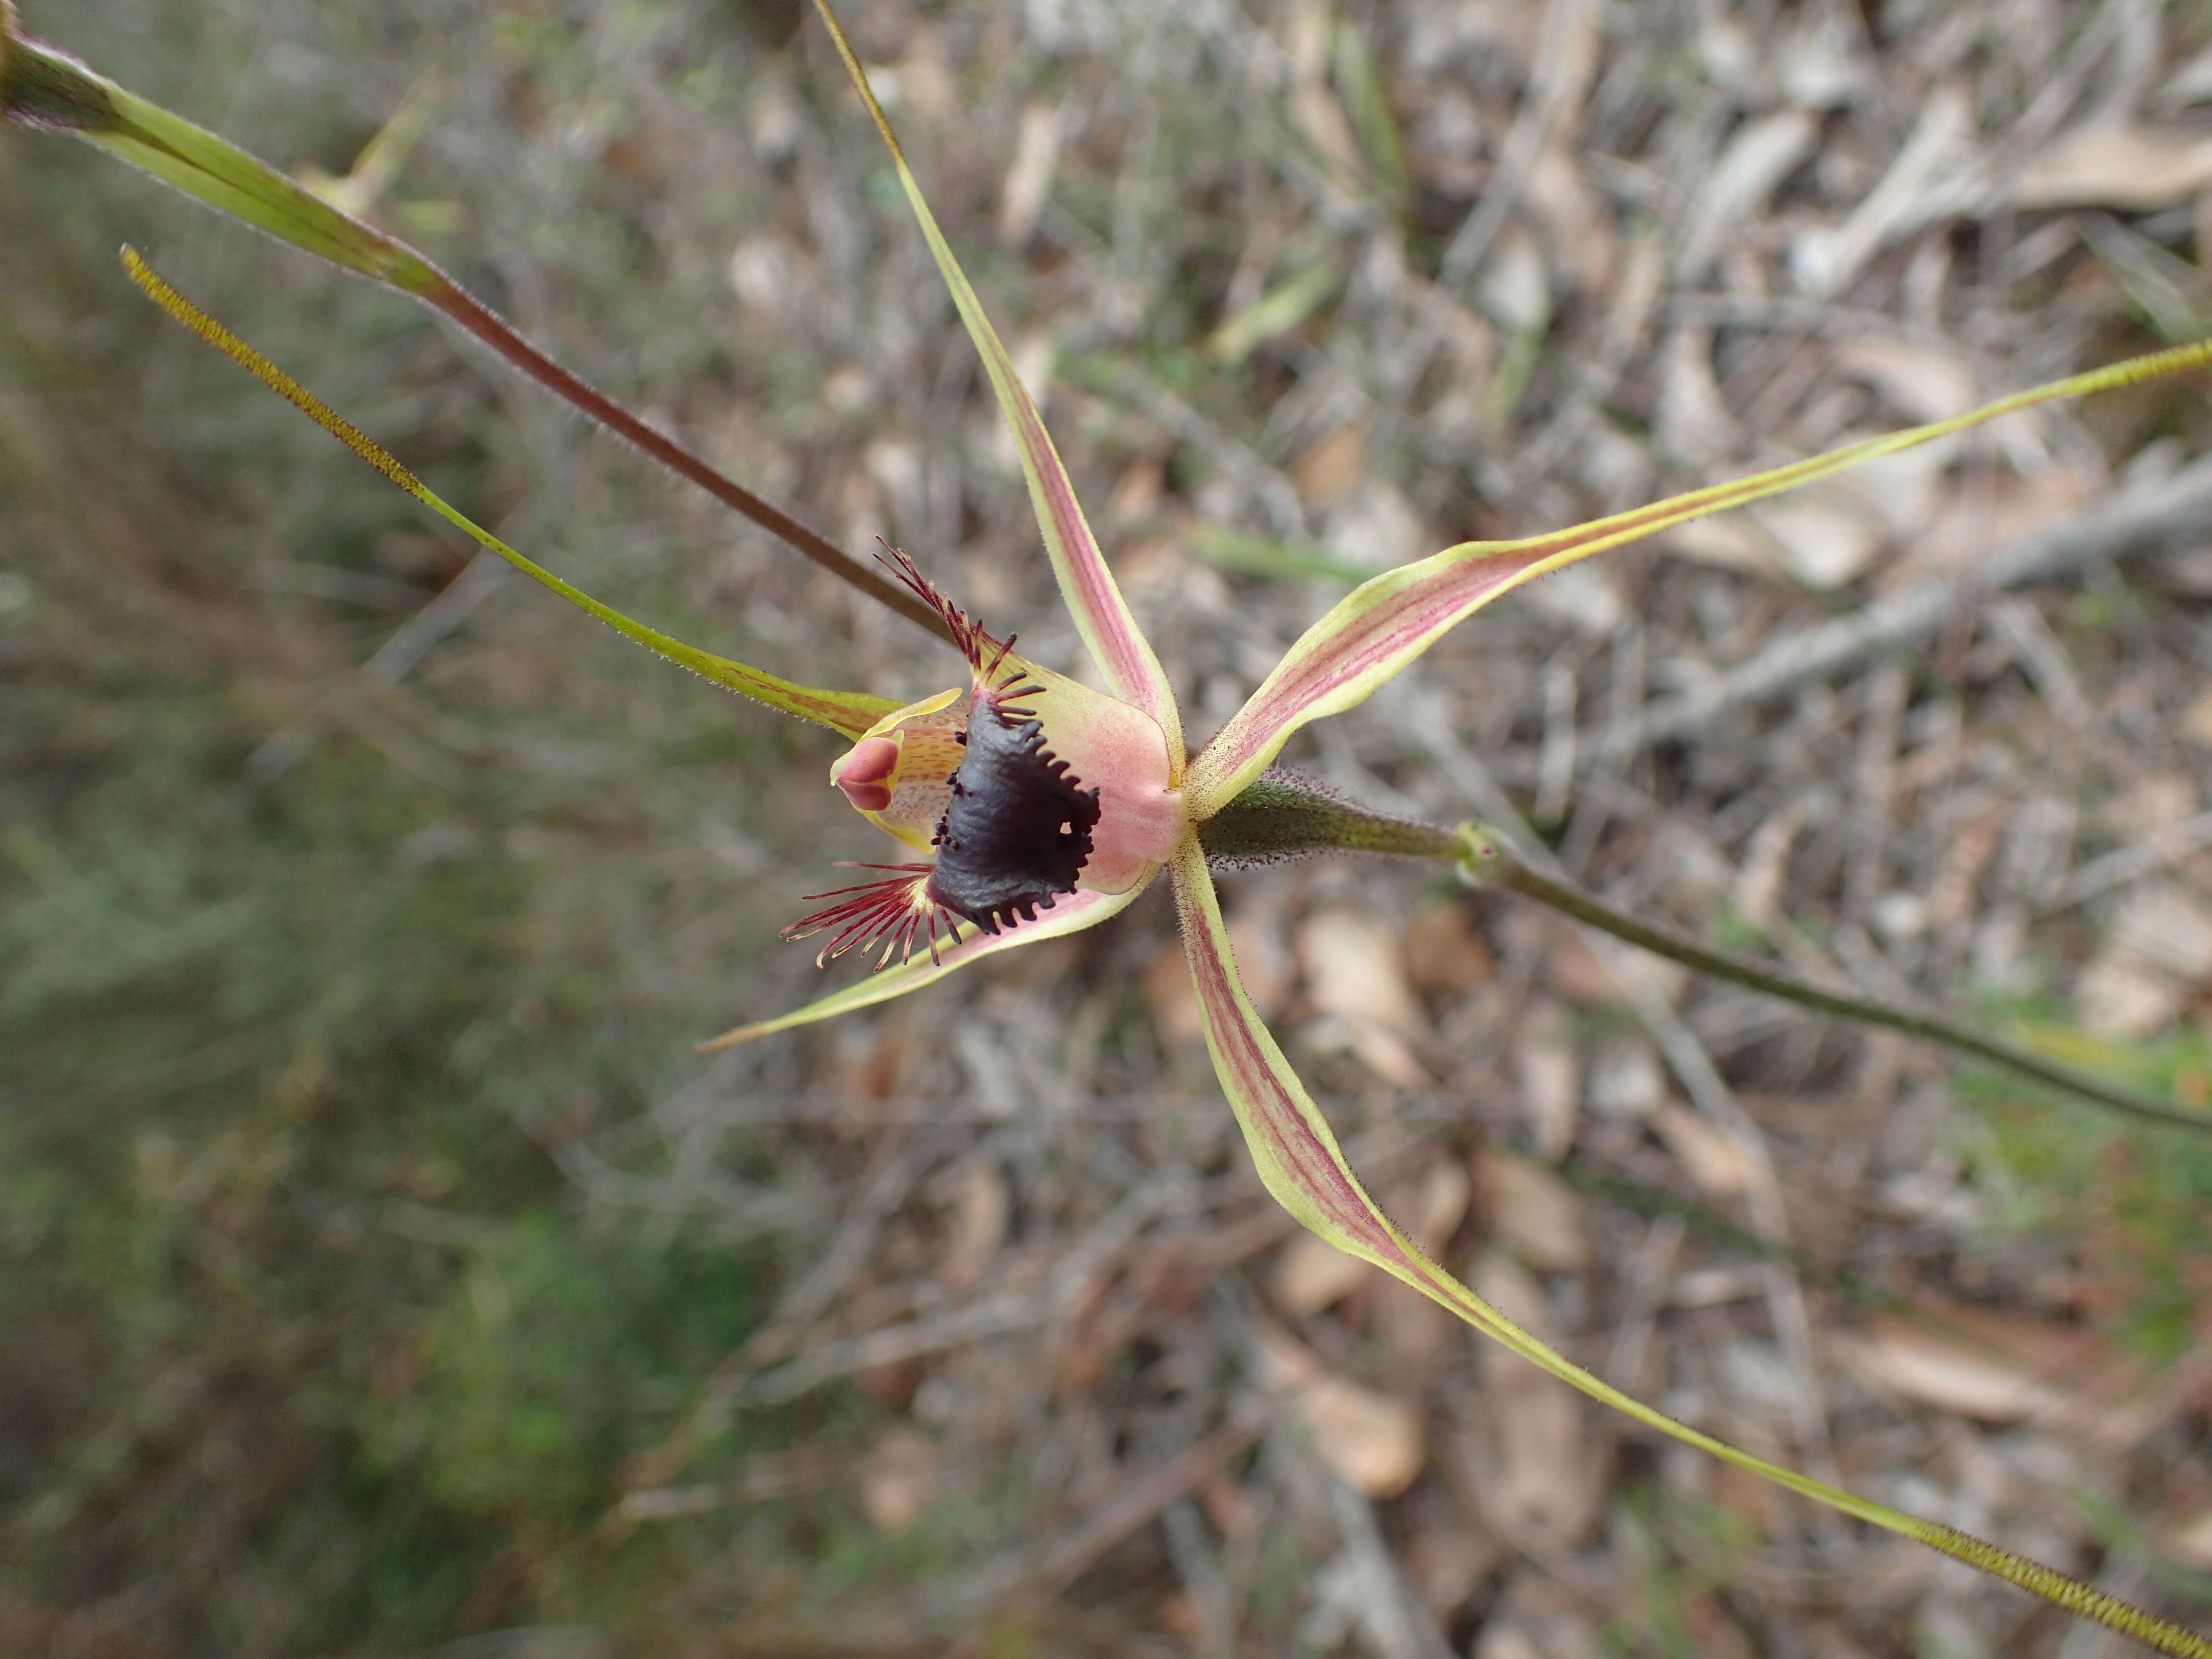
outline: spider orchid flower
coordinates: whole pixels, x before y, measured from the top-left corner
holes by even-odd
[[[939,614],[970,670],[970,683],[898,709],[872,726],[831,769],[830,781],[863,816],[919,850],[935,852],[930,861],[864,867],[889,872],[884,878],[811,896],[837,902],[784,930],[787,939],[831,934],[817,962],[881,945],[878,969],[895,953],[910,962],[924,929],[933,966],[945,965],[939,939],[957,943],[963,922],[988,938],[1008,937],[1079,892],[1112,898],[1140,891],[1184,837],[1188,823],[1164,732],[1142,711],[1012,654],[1013,638],[999,643],[933,586],[903,551],[893,550],[890,561],[912,591]],[[1100,899],[1071,904],[1087,914]]]
[[[1262,1182],[1297,1220],[1346,1251],[1379,1267],[1562,1381],[1645,1425],[1860,1520],[1906,1536],[2167,1653],[2212,1659],[2212,1644],[2066,1576],[1946,1527],[1820,1482],[1678,1423],[1572,1364],[1510,1321],[1425,1255],[1371,1199],[1241,983],[1207,860],[1272,813],[1293,825],[1275,850],[1394,850],[1477,856],[1480,840],[1415,826],[1395,846],[1371,815],[1340,812],[1327,798],[1267,772],[1290,738],[1310,722],[1356,706],[1481,605],[1564,565],[1706,514],[1757,501],[2033,404],[2103,390],[2212,362],[2212,343],[2181,347],[2020,393],[1966,414],[1565,530],[1515,542],[1462,544],[1367,580],[1311,627],[1215,737],[1189,755],[1173,689],[1115,581],[1040,416],[939,229],[857,59],[824,0],[816,2],[847,69],[890,149],[900,181],[1012,428],[1059,590],[1105,689],[1095,690],[1023,658],[945,597],[904,552],[889,555],[901,599],[927,607],[965,660],[963,683],[903,707],[879,696],[806,687],[684,644],[592,599],[463,517],[369,439],[217,322],[190,304],[126,249],[126,266],[153,299],[480,544],[621,633],[719,684],[836,732],[848,744],[827,777],[854,808],[918,855],[812,898],[827,903],[785,930],[790,939],[821,939],[820,960],[865,951],[878,970],[793,1012],[735,1029],[701,1048],[716,1050],[913,993],[989,954],[1095,927],[1130,905],[1164,870],[1170,880],[1211,1057]]]
[[[793,934],[842,926],[826,953],[880,938],[906,959],[793,1013],[732,1031],[707,1048],[740,1042],[918,990],[985,954],[1097,925],[1127,906],[1163,866],[1168,871],[1211,1057],[1261,1176],[1273,1196],[1308,1228],[1412,1287],[1566,1382],[1654,1428],[1873,1524],[1902,1534],[2172,1652],[2212,1654],[2203,1640],[2008,1551],[1792,1472],[1675,1422],[1565,1360],[1429,1259],[1370,1197],[1240,982],[1201,831],[1263,777],[1292,734],[1310,722],[1356,706],[1481,605],[1553,569],[1699,516],[1770,496],[2027,406],[2206,363],[2212,345],[2186,346],[2008,398],[1970,413],[1549,535],[1510,543],[1462,544],[1364,583],[1307,631],[1218,734],[1187,762],[1174,690],[1115,583],[1036,407],[958,264],[827,0],[815,0],[845,66],[890,150],[899,179],[1012,429],[1059,589],[1111,697],[1046,674],[993,646],[902,557],[902,574],[945,614],[973,671],[960,762],[939,793],[908,795],[904,823],[885,821],[880,800],[899,801],[908,772],[884,744],[899,725],[960,718],[957,692],[902,710],[833,767],[832,780],[859,808],[911,841],[933,807],[939,856],[800,924]],[[952,942],[912,955],[918,916],[945,922]],[[946,751],[908,735],[919,769],[942,761]],[[980,875],[974,914],[957,900]]]

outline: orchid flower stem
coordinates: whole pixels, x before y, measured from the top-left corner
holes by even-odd
[[[906,619],[941,635],[942,620],[878,570],[858,561],[802,522],[735,483],[685,447],[649,426],[540,351],[457,283],[434,270],[436,282],[412,293],[538,383],[657,461],[785,543],[820,568]]]
[[[571,406],[787,544],[821,568],[915,623],[943,635],[942,619],[870,563],[854,558],[816,532],[730,478],[684,445],[647,424],[547,356],[426,257],[378,228],[348,213],[228,142],[127,91],[46,43],[15,33],[10,11],[0,8],[0,120],[67,131],[130,162],[181,191],[290,244],[428,306]]]
[[[1697,972],[1825,1014],[1921,1038],[2100,1105],[2152,1122],[2212,1133],[2212,1115],[2194,1112],[2100,1081],[1951,1023],[1876,1002],[1826,991],[1734,957],[1717,952],[1615,911],[1580,889],[1541,873],[1514,852],[1505,839],[1480,823],[1462,826],[1466,848],[1461,868],[1474,884],[1505,889]]]

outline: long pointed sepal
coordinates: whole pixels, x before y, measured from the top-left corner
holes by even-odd
[[[482,546],[617,632],[722,687],[850,737],[857,737],[898,706],[890,698],[805,687],[686,644],[631,619],[579,590],[484,530],[441,498],[392,456],[229,329],[179,294],[128,246],[122,256],[131,276],[163,310],[304,412],[373,467]]]
[[[1179,712],[1168,678],[1136,623],[1085,518],[1070,478],[1044,427],[1040,413],[937,222],[858,58],[826,0],[815,2],[844,65],[889,149],[900,182],[964,325],[980,356],[1018,452],[1046,547],[1062,595],[1086,646],[1115,695],[1148,713],[1165,734],[1179,772],[1183,750]]]
[[[1540,537],[1510,542],[1464,544],[1372,579],[1351,593],[1305,633],[1189,767],[1184,787],[1193,816],[1201,821],[1224,807],[1271,764],[1290,736],[1306,724],[1355,707],[1472,613],[1511,590],[1565,565],[1711,514],[1760,501],[2039,404],[2106,391],[2212,363],[2212,342],[2199,342],[2118,363],[2002,398],[1958,416],[1865,441],[1839,450]]]
[[[1173,867],[1176,898],[1209,1048],[1263,1183],[1296,1219],[1330,1243],[1383,1270],[1549,1374],[1597,1401],[1661,1432],[1848,1516],[1919,1542],[2179,1659],[2212,1659],[2212,1643],[2054,1570],[1956,1530],[1844,1491],[1763,1459],[1676,1421],[1572,1364],[1432,1262],[1376,1206],[1346,1160],[1335,1137],[1243,991],[1203,851],[1194,835],[1179,852]]]
[[[933,956],[919,952],[906,963],[891,964],[848,987],[778,1018],[740,1026],[696,1046],[699,1053],[711,1054],[776,1033],[833,1018],[897,998],[932,985],[973,962],[1002,951],[1081,931],[1115,915],[1137,898],[1140,888],[1116,895],[1084,890],[1061,896],[1031,921],[988,934],[963,923],[957,942],[939,947]]]

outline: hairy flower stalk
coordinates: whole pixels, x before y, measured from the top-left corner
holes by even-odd
[[[1213,869],[1249,869],[1332,852],[1455,860],[1466,852],[1457,832],[1361,807],[1331,785],[1287,768],[1272,767],[1199,828],[1200,841]]]
[[[1210,742],[1188,755],[1174,690],[1127,606],[1030,397],[945,240],[833,13],[815,1],[842,61],[889,149],[898,178],[1012,431],[1054,575],[1105,689],[1094,690],[1026,660],[948,601],[902,553],[869,580],[954,643],[966,664],[965,682],[914,703],[805,686],[685,645],[595,601],[458,514],[364,434],[126,253],[131,273],[154,299],[465,533],[607,625],[721,685],[839,733],[845,744],[827,780],[862,814],[919,856],[815,897],[831,902],[787,930],[792,938],[823,939],[822,958],[865,951],[878,970],[793,1012],[738,1028],[702,1048],[719,1048],[878,1003],[931,984],[986,955],[1096,926],[1167,873],[1213,1066],[1262,1181],[1288,1212],[1326,1240],[1382,1269],[1557,1378],[1646,1425],[1863,1522],[1912,1539],[2170,1655],[2212,1659],[2212,1642],[2027,1559],[1758,1457],[1672,1419],[1583,1370],[1523,1330],[1421,1252],[1371,1199],[1243,988],[1208,866],[1351,850],[1446,859],[1651,948],[1844,1016],[1954,1042],[1955,1030],[1792,984],[1631,923],[1517,863],[1484,830],[1450,831],[1373,814],[1275,765],[1286,742],[1307,723],[1356,706],[1481,605],[1551,570],[1710,513],[1758,501],[2021,409],[2206,364],[2212,345],[2188,345],[2022,392],[1963,415],[1544,536],[1453,547],[1364,582],[1310,629]],[[448,281],[414,254],[213,138],[9,32],[0,75],[10,118],[70,126],[203,199],[465,319]],[[501,346],[550,387],[589,410],[596,396],[525,346]],[[2076,1080],[1977,1039],[1954,1045],[2079,1091]]]
[[[1823,988],[1639,921],[1540,868],[1493,826],[1471,821],[1450,829],[1370,811],[1324,782],[1282,768],[1273,768],[1220,813],[1199,826],[1199,840],[1212,868],[1243,869],[1327,854],[1346,852],[1434,860],[1450,864],[1470,886],[1510,891],[1613,937],[1705,975],[1818,1012],[1928,1041],[2033,1082],[2152,1123],[2212,1134],[2212,1118],[2065,1068],[2030,1052],[1932,1016]]]

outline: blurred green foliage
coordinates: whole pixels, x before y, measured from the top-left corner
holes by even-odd
[[[1984,1185],[2000,1199],[1997,1212],[2005,1234],[2072,1239],[2089,1313],[2117,1332],[2153,1364],[2170,1363],[2187,1350],[2212,1312],[2212,1143],[2186,1132],[2113,1121],[2108,1115],[1968,1069],[1960,1077],[1961,1093],[1978,1108],[1988,1135]],[[2195,1104],[2212,1095],[2212,1033],[2193,1024],[2161,1039],[2123,1043],[2087,1037],[2050,1018],[2050,1008],[1991,1012],[2027,1018],[2027,1032],[2039,1050],[2134,1088]]]
[[[688,1047],[742,1006],[783,886],[743,880],[703,847],[750,848],[762,867],[817,836],[820,814],[761,782],[818,775],[818,744],[503,586],[402,685],[365,682],[356,670],[453,583],[462,562],[404,498],[137,301],[112,261],[133,240],[464,502],[635,610],[684,623],[689,594],[665,489],[625,457],[586,453],[570,425],[510,407],[404,302],[303,264],[60,137],[0,132],[0,1647],[52,1611],[129,1600],[131,1625],[170,1653],[400,1652],[495,1626],[559,1617],[611,1632],[653,1628],[668,1539],[597,1534],[624,1459],[666,1436],[699,1382],[759,1318],[767,1251],[592,1198],[568,1170],[581,1149],[696,1074]],[[151,97],[195,111],[276,157],[343,170],[394,89],[345,82],[353,53],[422,21],[333,8],[259,15],[33,6],[26,18]],[[519,81],[550,101],[584,84],[554,40]],[[611,267],[638,257],[620,224],[597,226]],[[702,1472],[744,1449],[711,1444]]]

